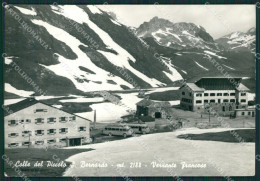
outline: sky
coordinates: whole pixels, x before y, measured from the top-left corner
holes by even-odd
[[[219,38],[223,36],[231,33],[237,31],[245,32],[251,28],[256,26],[255,23],[256,22],[255,15],[255,5],[99,5],[97,7],[105,11],[109,11],[114,12],[117,16],[118,20],[122,23],[129,26],[137,27],[141,24],[146,21],[147,22],[154,17],[157,16],[161,18],[167,19],[175,23],[178,22],[186,22],[193,23],[197,25],[203,26],[210,35],[215,39]]]

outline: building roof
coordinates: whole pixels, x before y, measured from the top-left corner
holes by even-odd
[[[249,89],[241,83],[240,83],[238,87],[235,88],[239,91],[249,91]]]
[[[235,78],[217,77],[204,77],[206,78],[201,78],[201,79],[195,82],[195,83],[198,87],[203,88],[207,90],[234,90],[236,89],[236,85],[239,85],[242,79],[243,78]],[[233,78],[233,82],[232,80]]]
[[[148,99],[144,99],[142,100],[137,103],[136,104],[136,105],[144,107],[152,107],[150,106],[159,107],[171,107],[171,105],[168,101],[166,102],[156,102]]]
[[[203,88],[198,87],[196,84],[192,83],[186,83],[187,86],[193,91],[205,91],[205,89]]]
[[[7,116],[19,111],[26,108],[31,106],[37,103],[41,103],[48,106],[59,110],[73,115],[77,117],[79,117],[88,121],[90,121],[90,120],[74,114],[75,113],[71,113],[55,107],[51,105],[49,105],[40,101],[37,100],[33,98],[28,98],[24,100],[7,106],[5,106],[4,112],[4,116]]]
[[[25,99],[19,102],[6,106],[5,107],[4,112],[4,116],[7,116],[21,110],[31,106],[39,102],[40,101],[35,100],[37,99],[32,98],[28,98],[26,99]]]

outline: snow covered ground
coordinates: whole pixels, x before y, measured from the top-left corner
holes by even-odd
[[[4,104],[5,106],[9,105],[14,104],[21,101],[25,99],[26,98],[20,98],[16,99],[6,99],[4,100]]]
[[[180,139],[176,137],[177,135],[191,133],[198,134],[200,133],[226,131],[231,129],[223,128],[208,129],[186,128],[173,132],[144,135],[116,141],[102,143],[75,147],[66,148],[66,149],[85,148],[93,148],[93,151],[77,154],[68,158],[67,161],[74,163],[64,174],[64,176],[69,176],[73,175],[80,176],[120,176],[124,175],[133,176],[174,176],[175,174],[179,176],[221,176],[225,175],[240,176],[250,176],[254,175],[255,166],[255,143],[249,143],[242,144],[238,143],[232,143],[213,141],[205,141]],[[152,162],[173,164],[177,164],[175,168],[169,168],[153,167]],[[189,164],[206,164],[206,168],[182,168],[182,162]],[[89,163],[106,163],[108,167],[84,167]],[[130,162],[141,162],[141,168],[130,168]],[[117,164],[124,164],[124,167],[117,167]]]
[[[93,109],[91,110],[96,110],[96,116],[97,122],[102,122],[106,123],[115,122],[121,120],[121,116],[128,115],[129,113],[128,111],[127,113],[127,108],[122,106],[111,103],[101,103],[97,104],[93,104],[89,106]],[[90,111],[92,112],[78,113],[74,113],[77,115],[88,119],[92,121],[93,121],[94,117],[94,111]]]
[[[10,93],[14,93],[13,94],[25,97],[27,97],[33,94],[35,93],[33,91],[29,91],[21,90],[17,89],[10,84],[9,83],[5,83],[5,91]]]

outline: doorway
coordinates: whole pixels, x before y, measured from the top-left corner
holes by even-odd
[[[81,144],[81,138],[72,138],[74,139],[69,139],[69,146],[80,146]]]
[[[161,118],[162,114],[161,116],[161,112],[155,112],[155,118]]]

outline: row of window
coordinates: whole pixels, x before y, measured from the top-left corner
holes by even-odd
[[[11,143],[7,145],[10,147],[15,147],[19,146],[19,143]],[[56,139],[51,139],[47,140],[47,143],[50,144],[56,143]],[[34,142],[30,142],[26,141],[27,142],[22,142],[22,146],[28,146]],[[44,141],[42,140],[40,141],[35,141],[35,145],[43,145],[44,143]],[[59,138],[59,142],[62,142],[60,143],[65,142],[66,142],[67,139],[65,138],[61,138],[60,140]]]
[[[232,103],[233,101],[233,103],[237,101],[234,99],[229,99],[231,100],[227,99],[224,99],[223,101],[224,103],[231,102]],[[214,99],[210,100],[204,100],[204,103],[214,103],[217,101]],[[196,104],[198,104],[202,103],[202,100],[196,100]],[[220,102],[219,101],[219,103],[220,103]]]
[[[23,124],[27,124],[31,123],[31,120],[29,119],[24,119],[20,120],[9,120],[8,123],[9,126],[14,126],[19,124],[17,123]],[[47,123],[52,124],[56,122],[56,118],[54,117],[49,117],[51,118],[47,118]],[[35,119],[35,124],[43,124],[44,122],[44,118],[39,118]],[[68,117],[60,117],[59,120],[59,122],[64,123],[68,121]],[[76,116],[71,116],[73,117],[69,117],[69,121],[74,121],[76,120]]]
[[[105,128],[105,130],[119,131],[127,131],[127,129],[125,128]]]
[[[244,116],[245,114],[245,112],[240,112],[242,113],[240,114]],[[248,114],[250,117],[251,113],[251,112],[248,112],[247,116]],[[254,112],[252,112],[252,115],[254,118]]]
[[[204,96],[235,96],[235,93],[229,93],[231,94],[227,93],[204,93]],[[197,92],[196,97],[202,97],[203,95],[203,93],[198,93]],[[240,93],[241,96],[246,96],[246,93]],[[182,92],[182,95],[185,95],[185,92]],[[189,93],[190,95],[191,97],[191,93]]]
[[[182,98],[182,102],[191,103],[192,103],[192,100],[190,99]]]
[[[229,93],[231,94],[227,93],[204,93],[204,96],[235,96],[235,93]],[[202,97],[202,94],[198,94],[200,95],[196,94],[197,97]]]
[[[237,101],[234,99],[229,99],[231,100],[227,99],[223,99],[224,104],[225,103],[232,102],[230,103],[234,103]],[[204,100],[204,103],[216,103],[216,100],[214,99],[210,99],[212,100]],[[196,100],[196,104],[201,104],[202,102],[202,100]],[[241,102],[244,103],[246,102],[246,99],[241,99]],[[219,101],[218,103],[220,103]]]
[[[24,137],[28,137],[32,135],[32,132],[27,130],[26,131],[22,131],[22,136]],[[47,132],[48,135],[55,135],[56,133],[56,129],[48,129]],[[68,128],[60,128],[59,131],[60,134],[66,134],[68,132]],[[40,136],[44,135],[44,130],[36,130],[35,133],[36,136]],[[19,136],[19,133],[12,133],[8,134],[8,137],[13,137],[11,138]],[[86,131],[86,127],[82,126],[77,128],[79,129],[78,130],[79,132]]]

